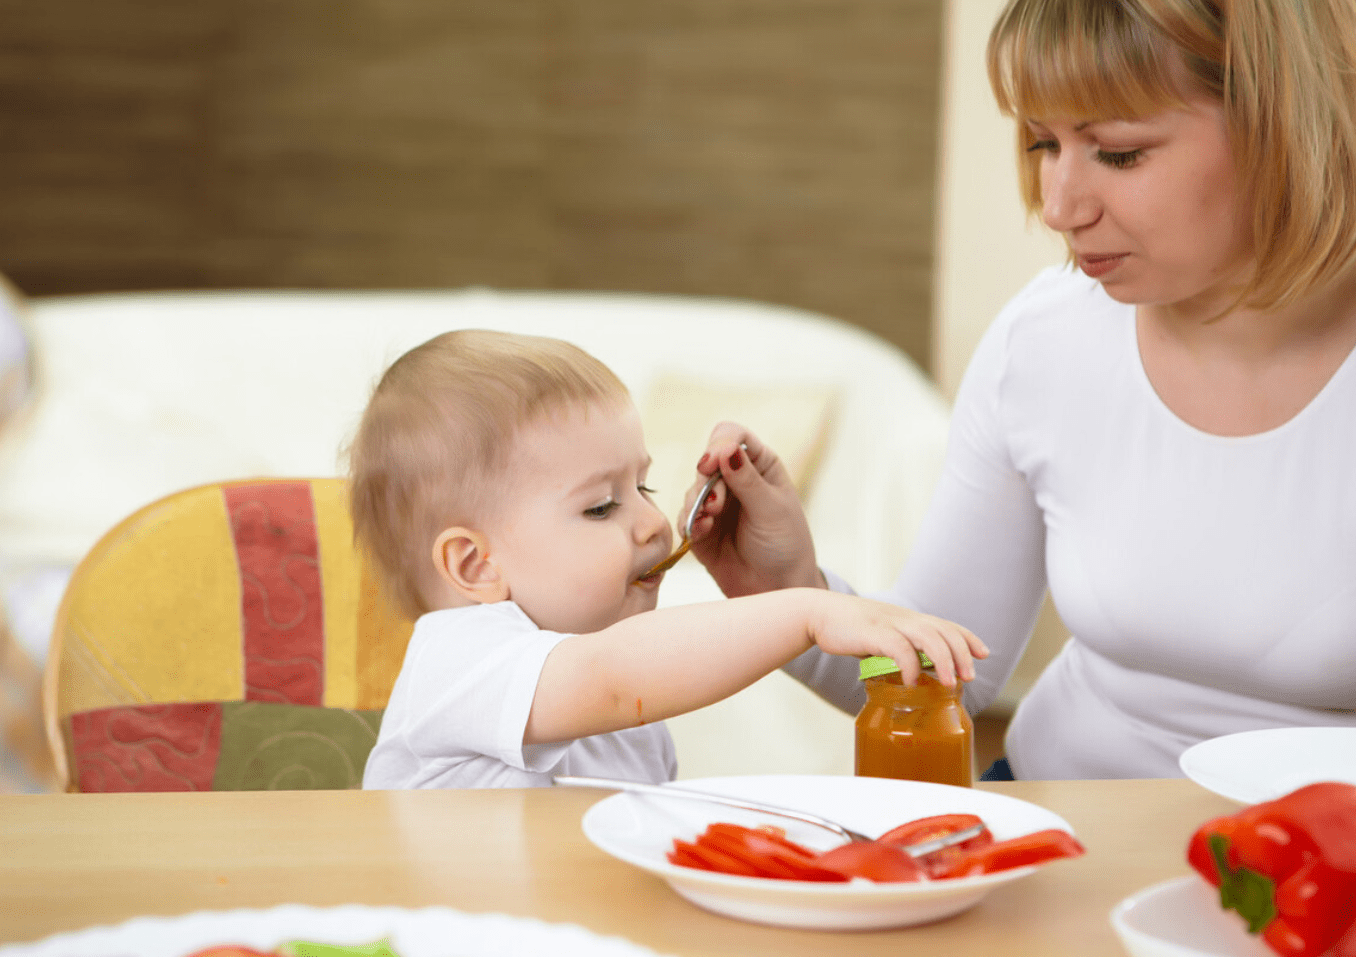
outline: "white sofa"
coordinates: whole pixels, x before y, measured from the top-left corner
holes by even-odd
[[[33,298],[25,312],[35,382],[26,406],[0,433],[0,576],[11,630],[38,665],[66,575],[103,532],[139,506],[176,489],[228,477],[329,475],[342,472],[340,451],[380,370],[405,349],[451,327],[501,328],[570,339],[604,360],[626,381],[645,417],[657,485],[673,516],[711,425],[720,417],[744,420],[779,449],[798,474],[821,561],[864,590],[888,584],[905,556],[941,464],[949,410],[931,383],[904,354],[870,334],[823,316],[753,302],[621,294],[467,291],[359,292],[177,292]],[[683,778],[732,773],[852,773],[851,719],[777,673],[722,704],[672,721]],[[667,605],[719,596],[698,563],[687,558],[667,578],[661,601]]]

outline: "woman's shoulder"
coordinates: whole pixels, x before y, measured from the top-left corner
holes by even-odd
[[[1101,350],[1113,354],[1119,351],[1127,323],[1133,322],[1134,307],[1112,300],[1099,283],[1071,266],[1045,268],[1006,304],[986,334],[986,348],[1002,355],[1004,366],[1013,361],[1043,365],[1065,358],[1076,358],[1085,363]]]
[[[996,322],[1027,330],[1076,324],[1090,315],[1129,310],[1133,308],[1117,302],[1109,297],[1100,283],[1090,278],[1074,267],[1067,265],[1043,269],[1020,291],[1010,300],[1000,313]]]
[[[1137,359],[1134,343],[1134,308],[1111,299],[1098,283],[1070,266],[1044,269],[1007,303],[984,334],[971,359],[956,401],[989,410],[1024,408],[1030,402],[1042,403],[1066,401],[1068,393],[1098,388],[1107,381],[1124,381],[1126,372]]]

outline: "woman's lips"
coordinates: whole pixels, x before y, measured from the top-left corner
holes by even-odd
[[[1096,279],[1106,275],[1114,269],[1125,259],[1127,254],[1116,254],[1112,255],[1078,255],[1079,268],[1089,277]]]

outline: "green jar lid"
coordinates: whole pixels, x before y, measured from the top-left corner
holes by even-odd
[[[899,671],[899,669],[894,660],[886,656],[872,656],[860,660],[859,673],[860,681]],[[935,667],[927,655],[920,651],[917,653],[921,668],[930,669]]]

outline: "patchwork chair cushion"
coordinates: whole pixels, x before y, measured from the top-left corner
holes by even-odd
[[[44,687],[45,720],[55,762],[68,791],[122,791],[352,788],[361,786],[362,773],[413,625],[385,599],[353,544],[343,479],[229,481],[176,492],[139,510],[105,535],[76,568],[57,616]]]

